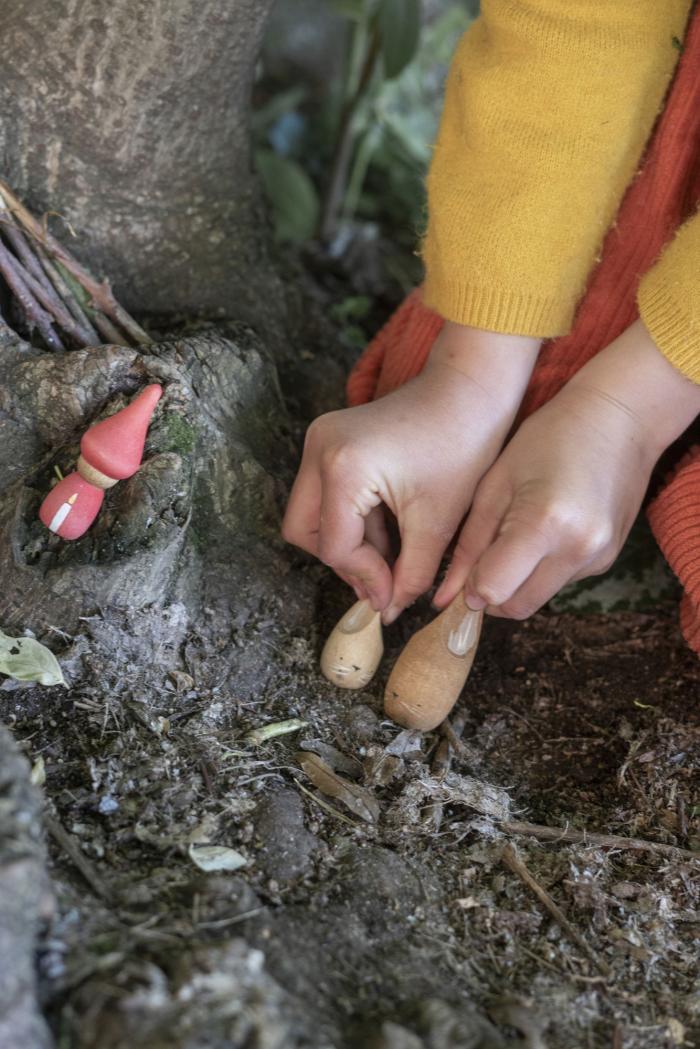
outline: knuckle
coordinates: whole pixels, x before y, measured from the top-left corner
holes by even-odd
[[[563,502],[552,502],[542,509],[537,524],[539,529],[552,538],[570,534],[576,530],[578,526],[573,512],[570,506]]]
[[[575,530],[572,539],[572,545],[575,552],[578,556],[587,560],[602,554],[609,548],[612,537],[608,527],[601,524],[593,524],[586,527],[582,527]]]
[[[324,452],[322,456],[322,471],[325,475],[340,479],[354,476],[357,471],[359,459],[357,448],[352,445],[341,443],[328,448]]]
[[[488,606],[495,607],[502,607],[506,602],[510,594],[501,586],[490,580],[481,581],[476,579],[473,587],[476,594],[486,602]]]
[[[313,420],[307,429],[305,436],[305,449],[318,444],[323,443],[323,438],[327,429],[326,416],[320,416]]]

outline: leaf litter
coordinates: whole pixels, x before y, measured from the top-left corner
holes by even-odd
[[[453,750],[451,767],[432,774],[438,740],[401,732],[381,718],[381,684],[359,697],[340,695],[319,679],[314,661],[297,661],[292,682],[285,663],[264,690],[237,704],[222,700],[220,663],[182,664],[181,692],[170,687],[174,647],[164,644],[162,664],[145,667],[135,651],[123,662],[110,645],[109,623],[91,622],[89,643],[62,658],[78,686],[47,705],[39,689],[0,694],[3,715],[45,765],[35,770],[61,821],[51,849],[63,896],[46,962],[57,975],[46,985],[77,1049],[89,1049],[109,1023],[137,1049],[162,1043],[181,1049],[198,1046],[194,1032],[225,1041],[231,1031],[288,1049],[359,1049],[386,1031],[382,1049],[398,1044],[437,1049],[517,1043],[551,1049],[660,1049],[699,1042],[697,943],[700,871],[693,857],[638,852],[585,841],[538,840],[503,830],[506,825],[588,830],[698,849],[697,716],[687,698],[700,686],[700,671],[660,618],[625,615],[588,620],[539,616],[531,624],[496,626],[486,634],[465,703],[464,750]],[[502,848],[512,837],[527,868],[612,973],[604,982],[524,881],[501,864]],[[301,742],[281,734],[273,747],[241,745],[245,732],[297,719],[309,724]],[[258,820],[260,806],[286,789],[301,799],[300,817],[280,806],[276,819]],[[278,870],[261,869],[273,843]],[[160,717],[170,722],[167,735],[149,729]],[[299,769],[308,780],[313,800],[301,788]],[[201,635],[195,644],[226,650]],[[103,797],[113,798],[117,806],[100,812]],[[133,636],[148,628],[145,613]],[[573,668],[564,653],[578,652]]]

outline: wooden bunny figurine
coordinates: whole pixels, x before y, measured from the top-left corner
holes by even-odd
[[[461,591],[443,612],[411,638],[400,655],[387,682],[384,699],[385,712],[392,719],[407,728],[429,731],[438,726],[447,716],[456,702],[469,674],[478,645],[483,613],[470,610],[466,605]]]
[[[320,666],[325,677],[339,687],[349,689],[360,689],[369,684],[377,669],[383,653],[381,614],[374,611],[368,600],[362,600],[353,605],[340,620],[329,636],[322,652]]]

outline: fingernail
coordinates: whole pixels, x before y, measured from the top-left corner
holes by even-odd
[[[483,610],[486,606],[487,602],[476,594],[467,593],[465,596],[465,603],[470,610],[475,611]]]
[[[402,610],[401,607],[394,605],[390,605],[382,614],[382,621],[385,626],[391,625],[398,617]]]

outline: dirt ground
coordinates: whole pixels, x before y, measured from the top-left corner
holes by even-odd
[[[452,748],[449,770],[442,736],[412,737],[382,718],[381,693],[388,669],[409,633],[430,615],[427,602],[389,632],[382,671],[364,694],[341,692],[325,682],[316,669],[320,645],[348,598],[320,569],[300,563],[294,570],[321,595],[306,632],[289,631],[273,594],[248,616],[224,626],[214,611],[200,623],[189,623],[183,609],[89,618],[79,636],[60,639],[71,690],[0,689],[0,719],[11,726],[49,800],[50,862],[57,910],[40,949],[41,997],[59,1049],[246,1047],[250,1049],[459,1049],[516,1045],[554,1049],[645,1049],[700,1045],[700,976],[698,965],[700,865],[686,850],[700,851],[698,780],[700,665],[680,639],[674,613],[542,614],[523,624],[489,621],[462,705],[463,746]],[[511,830],[517,822],[643,839],[673,847],[664,852],[545,840]],[[314,753],[357,789],[350,804],[318,791],[301,767]],[[582,942],[575,941],[501,856],[509,841],[527,870],[558,904]],[[245,738],[251,730],[292,718],[304,722],[296,731],[258,743]],[[117,656],[110,638],[127,627],[134,644]],[[230,869],[202,871],[208,861]],[[141,650],[158,653],[144,666]]]

